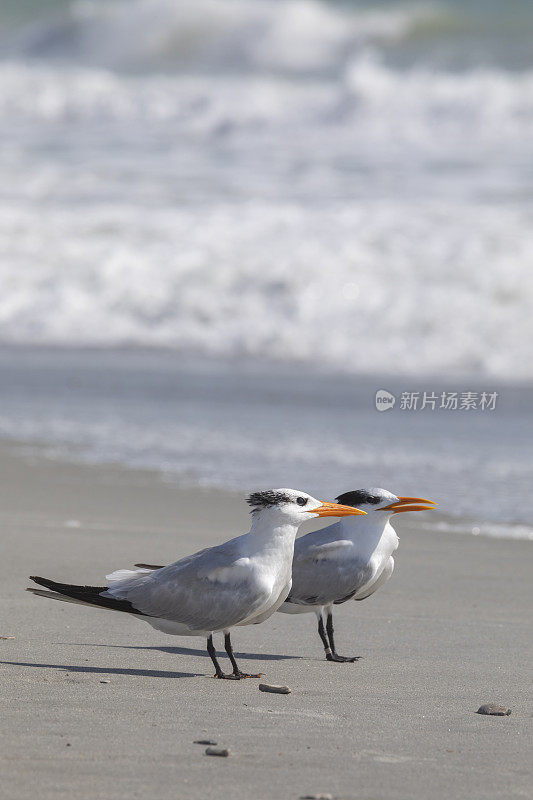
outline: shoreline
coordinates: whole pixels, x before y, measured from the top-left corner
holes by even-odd
[[[176,473],[159,468],[137,467],[127,464],[94,461],[87,458],[77,458],[62,445],[58,456],[57,447],[50,443],[37,440],[24,441],[0,437],[0,459],[4,455],[30,463],[38,462],[44,465],[55,465],[59,468],[78,468],[90,470],[95,474],[129,475],[131,481],[136,484],[140,481],[154,486],[162,484],[174,487],[179,497],[189,498],[191,494],[213,494],[225,499],[232,498],[237,505],[244,499],[248,491],[210,485],[200,486],[197,481],[192,480],[188,482]],[[429,530],[434,535],[446,534],[487,538],[509,541],[533,541],[533,528],[523,523],[488,520],[477,520],[469,516],[452,516],[440,513],[438,505],[430,518],[426,516],[422,524],[416,516],[411,519],[410,530]],[[239,518],[243,519],[242,513]]]
[[[1,757],[4,797],[16,800],[38,793],[43,800],[136,797],[148,791],[161,800],[178,797],[274,800],[324,792],[336,797],[411,800],[431,798],[522,798],[530,790],[528,734],[532,710],[528,687],[531,542],[411,529],[408,519],[397,520],[400,540],[394,576],[384,588],[363,603],[347,603],[335,614],[339,652],[365,656],[356,664],[331,664],[324,660],[312,615],[275,615],[262,625],[235,629],[234,644],[245,669],[263,671],[263,681],[290,685],[292,695],[262,695],[253,680],[232,684],[211,680],[211,664],[199,638],[168,637],[122,615],[48,601],[25,593],[29,573],[85,583],[100,582],[107,571],[139,561],[169,561],[248,530],[248,510],[238,495],[210,490],[184,489],[149,471],[77,465],[44,459],[0,443],[3,620],[0,635],[16,638],[0,641],[3,745]],[[206,737],[232,750],[229,759],[208,758],[194,740]],[[474,712],[487,701],[510,706],[511,717],[483,717]]]
[[[261,486],[298,486],[317,496],[332,497],[355,486],[386,486],[398,494],[431,497],[440,505],[431,522],[449,520],[440,510],[475,527],[511,537],[532,537],[533,501],[529,489],[533,479],[531,459],[532,437],[528,435],[533,389],[502,388],[501,400],[493,411],[402,410],[400,399],[404,391],[431,386],[392,381],[385,375],[365,379],[343,376],[323,378],[316,374],[239,369],[226,364],[210,365],[200,358],[188,367],[167,356],[154,358],[135,352],[125,359],[116,352],[89,356],[76,352],[49,352],[46,358],[30,350],[23,359],[0,351],[0,400],[2,433],[15,442],[38,443],[35,453],[84,464],[123,465],[134,470],[159,470],[170,479],[233,491],[252,491]],[[387,387],[397,399],[395,407],[382,414],[376,408],[377,387]],[[327,444],[311,432],[327,430]],[[442,383],[431,390],[448,396]],[[475,388],[471,382],[454,389]]]

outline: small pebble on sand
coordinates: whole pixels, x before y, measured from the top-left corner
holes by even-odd
[[[302,796],[299,800],[333,800],[333,796],[331,794],[327,793],[321,793],[319,794],[315,794]]]
[[[511,714],[511,709],[507,707],[501,705],[493,704],[485,704],[480,706],[477,712],[478,714],[487,715],[506,716]]]
[[[291,693],[291,689],[287,686],[279,685],[273,685],[261,683],[258,687],[260,691],[264,692],[284,694],[288,694]]]
[[[230,750],[226,748],[218,747],[207,747],[205,751],[205,755],[211,756],[228,757],[230,754]]]
[[[209,739],[202,739],[198,740],[194,740],[194,742],[193,743],[201,745],[211,745],[215,746],[217,745],[217,741]]]

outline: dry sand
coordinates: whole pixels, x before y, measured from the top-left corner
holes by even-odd
[[[247,512],[240,499],[224,493],[182,490],[151,473],[58,464],[35,456],[24,448],[4,444],[0,450],[0,517],[3,539],[1,566],[2,635],[16,638],[0,641],[1,701],[1,796],[6,800],[27,798],[92,800],[117,798],[279,800],[318,793],[361,800],[480,798],[522,798],[531,796],[529,666],[531,662],[531,543],[410,530],[406,517],[397,523],[401,539],[393,580],[365,603],[347,603],[335,614],[339,653],[364,655],[357,664],[332,664],[324,661],[312,614],[298,617],[277,614],[262,625],[238,629],[232,638],[244,669],[261,671],[265,682],[290,685],[291,695],[260,694],[257,681],[216,682],[201,638],[171,638],[126,615],[48,601],[24,592],[30,573],[62,580],[99,584],[107,571],[141,560],[162,563],[247,530]],[[229,758],[208,757],[194,739],[210,738],[232,751]],[[511,717],[486,717],[474,713],[486,701],[511,706]]]

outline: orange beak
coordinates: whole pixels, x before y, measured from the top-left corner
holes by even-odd
[[[411,511],[434,510],[435,505],[434,501],[416,497],[399,497],[398,500],[379,510],[390,510],[394,513],[401,513]]]
[[[322,505],[316,509],[311,510],[307,513],[313,513],[320,517],[326,517],[330,516],[337,517],[341,517],[351,515],[365,515],[366,512],[353,507],[339,504],[322,501]]]

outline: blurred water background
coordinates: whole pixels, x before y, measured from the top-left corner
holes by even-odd
[[[80,457],[156,467],[190,481],[236,488],[285,482],[325,493],[372,483],[410,493],[442,494],[446,513],[472,517],[514,524],[520,536],[531,514],[530,404],[533,273],[533,4],[528,0],[345,0],[4,0],[0,11],[0,432],[4,437],[36,439]],[[500,390],[504,407],[492,416],[379,414],[372,408],[374,390],[417,387]],[[323,429],[330,431],[331,451],[317,445]],[[152,377],[161,394],[144,386]]]

